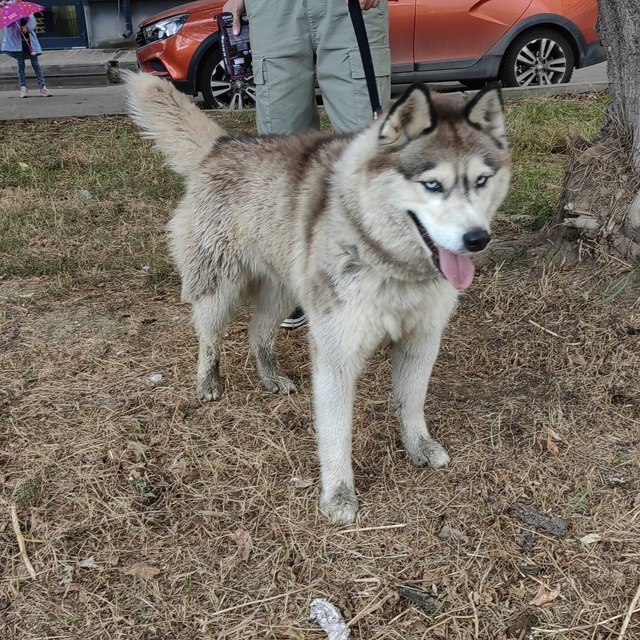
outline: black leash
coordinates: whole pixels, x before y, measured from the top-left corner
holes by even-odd
[[[364,21],[361,8],[358,0],[348,0],[348,7],[362,60],[368,91],[373,112],[373,119],[377,121],[381,108],[374,70],[372,58]]]

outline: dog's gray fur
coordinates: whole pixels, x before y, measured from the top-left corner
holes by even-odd
[[[205,401],[218,400],[224,388],[218,370],[221,340],[236,307],[248,295],[256,307],[249,328],[249,339],[263,385],[272,392],[291,393],[296,387],[281,371],[273,347],[281,320],[299,303],[308,314],[315,419],[322,483],[320,510],[335,523],[353,522],[357,509],[351,461],[352,411],[356,382],[368,358],[381,344],[392,343],[393,393],[404,446],[413,464],[438,468],[450,461],[445,449],[430,437],[425,423],[424,404],[428,383],[443,331],[456,304],[457,290],[469,286],[473,272],[467,254],[485,248],[492,216],[506,195],[511,170],[499,89],[490,86],[466,104],[457,97],[429,93],[423,86],[415,85],[378,120],[356,135],[326,136],[315,133],[286,136],[229,135],[167,82],[143,73],[126,76],[130,114],[168,158],[172,167],[187,178],[186,191],[169,225],[171,250],[181,275],[183,299],[192,304],[194,324],[200,341],[197,381],[198,396]]]

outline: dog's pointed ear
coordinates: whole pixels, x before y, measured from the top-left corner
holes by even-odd
[[[384,120],[379,133],[379,144],[383,147],[392,148],[401,146],[423,134],[428,132],[435,128],[436,120],[434,109],[428,89],[423,85],[414,83],[405,93],[391,108]]]
[[[507,144],[505,119],[500,86],[498,83],[491,83],[478,92],[466,107],[465,114],[468,121],[472,126],[487,134],[499,143],[501,147],[506,148]]]

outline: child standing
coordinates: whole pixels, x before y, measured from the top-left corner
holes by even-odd
[[[45,97],[51,97],[50,93],[46,86],[42,70],[39,64],[38,57],[43,52],[34,30],[37,22],[32,14],[27,17],[5,26],[2,44],[2,52],[15,59],[18,67],[18,77],[20,88],[20,97],[25,98],[29,96],[26,84],[25,62],[28,57],[34,70],[40,90],[40,94]],[[0,8],[9,2],[7,0],[0,0]],[[18,3],[22,0],[14,0]]]

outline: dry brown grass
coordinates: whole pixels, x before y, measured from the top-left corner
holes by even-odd
[[[196,344],[175,278],[148,288],[138,282],[154,274],[136,272],[98,287],[84,282],[60,289],[52,277],[7,277],[0,280],[0,513],[0,637],[8,639],[319,639],[327,637],[308,617],[310,600],[323,596],[339,607],[357,639],[618,638],[640,582],[640,311],[637,270],[604,256],[583,254],[581,260],[567,260],[537,236],[502,217],[497,228],[498,240],[448,328],[425,406],[430,428],[453,456],[448,468],[438,471],[413,469],[401,447],[391,407],[389,365],[386,351],[371,362],[361,381],[355,411],[354,463],[360,510],[355,526],[332,527],[317,513],[318,473],[311,413],[309,368],[304,330],[280,335],[279,351],[285,371],[297,381],[300,393],[291,397],[270,396],[259,388],[246,341],[248,310],[242,309],[228,333],[223,363],[227,391],[220,403],[200,406],[194,392]],[[510,507],[521,503],[569,525],[564,538],[520,521]],[[9,516],[14,503],[36,579],[29,578]],[[640,612],[628,619],[624,639],[640,639]],[[560,593],[547,604],[530,605],[542,586]]]

